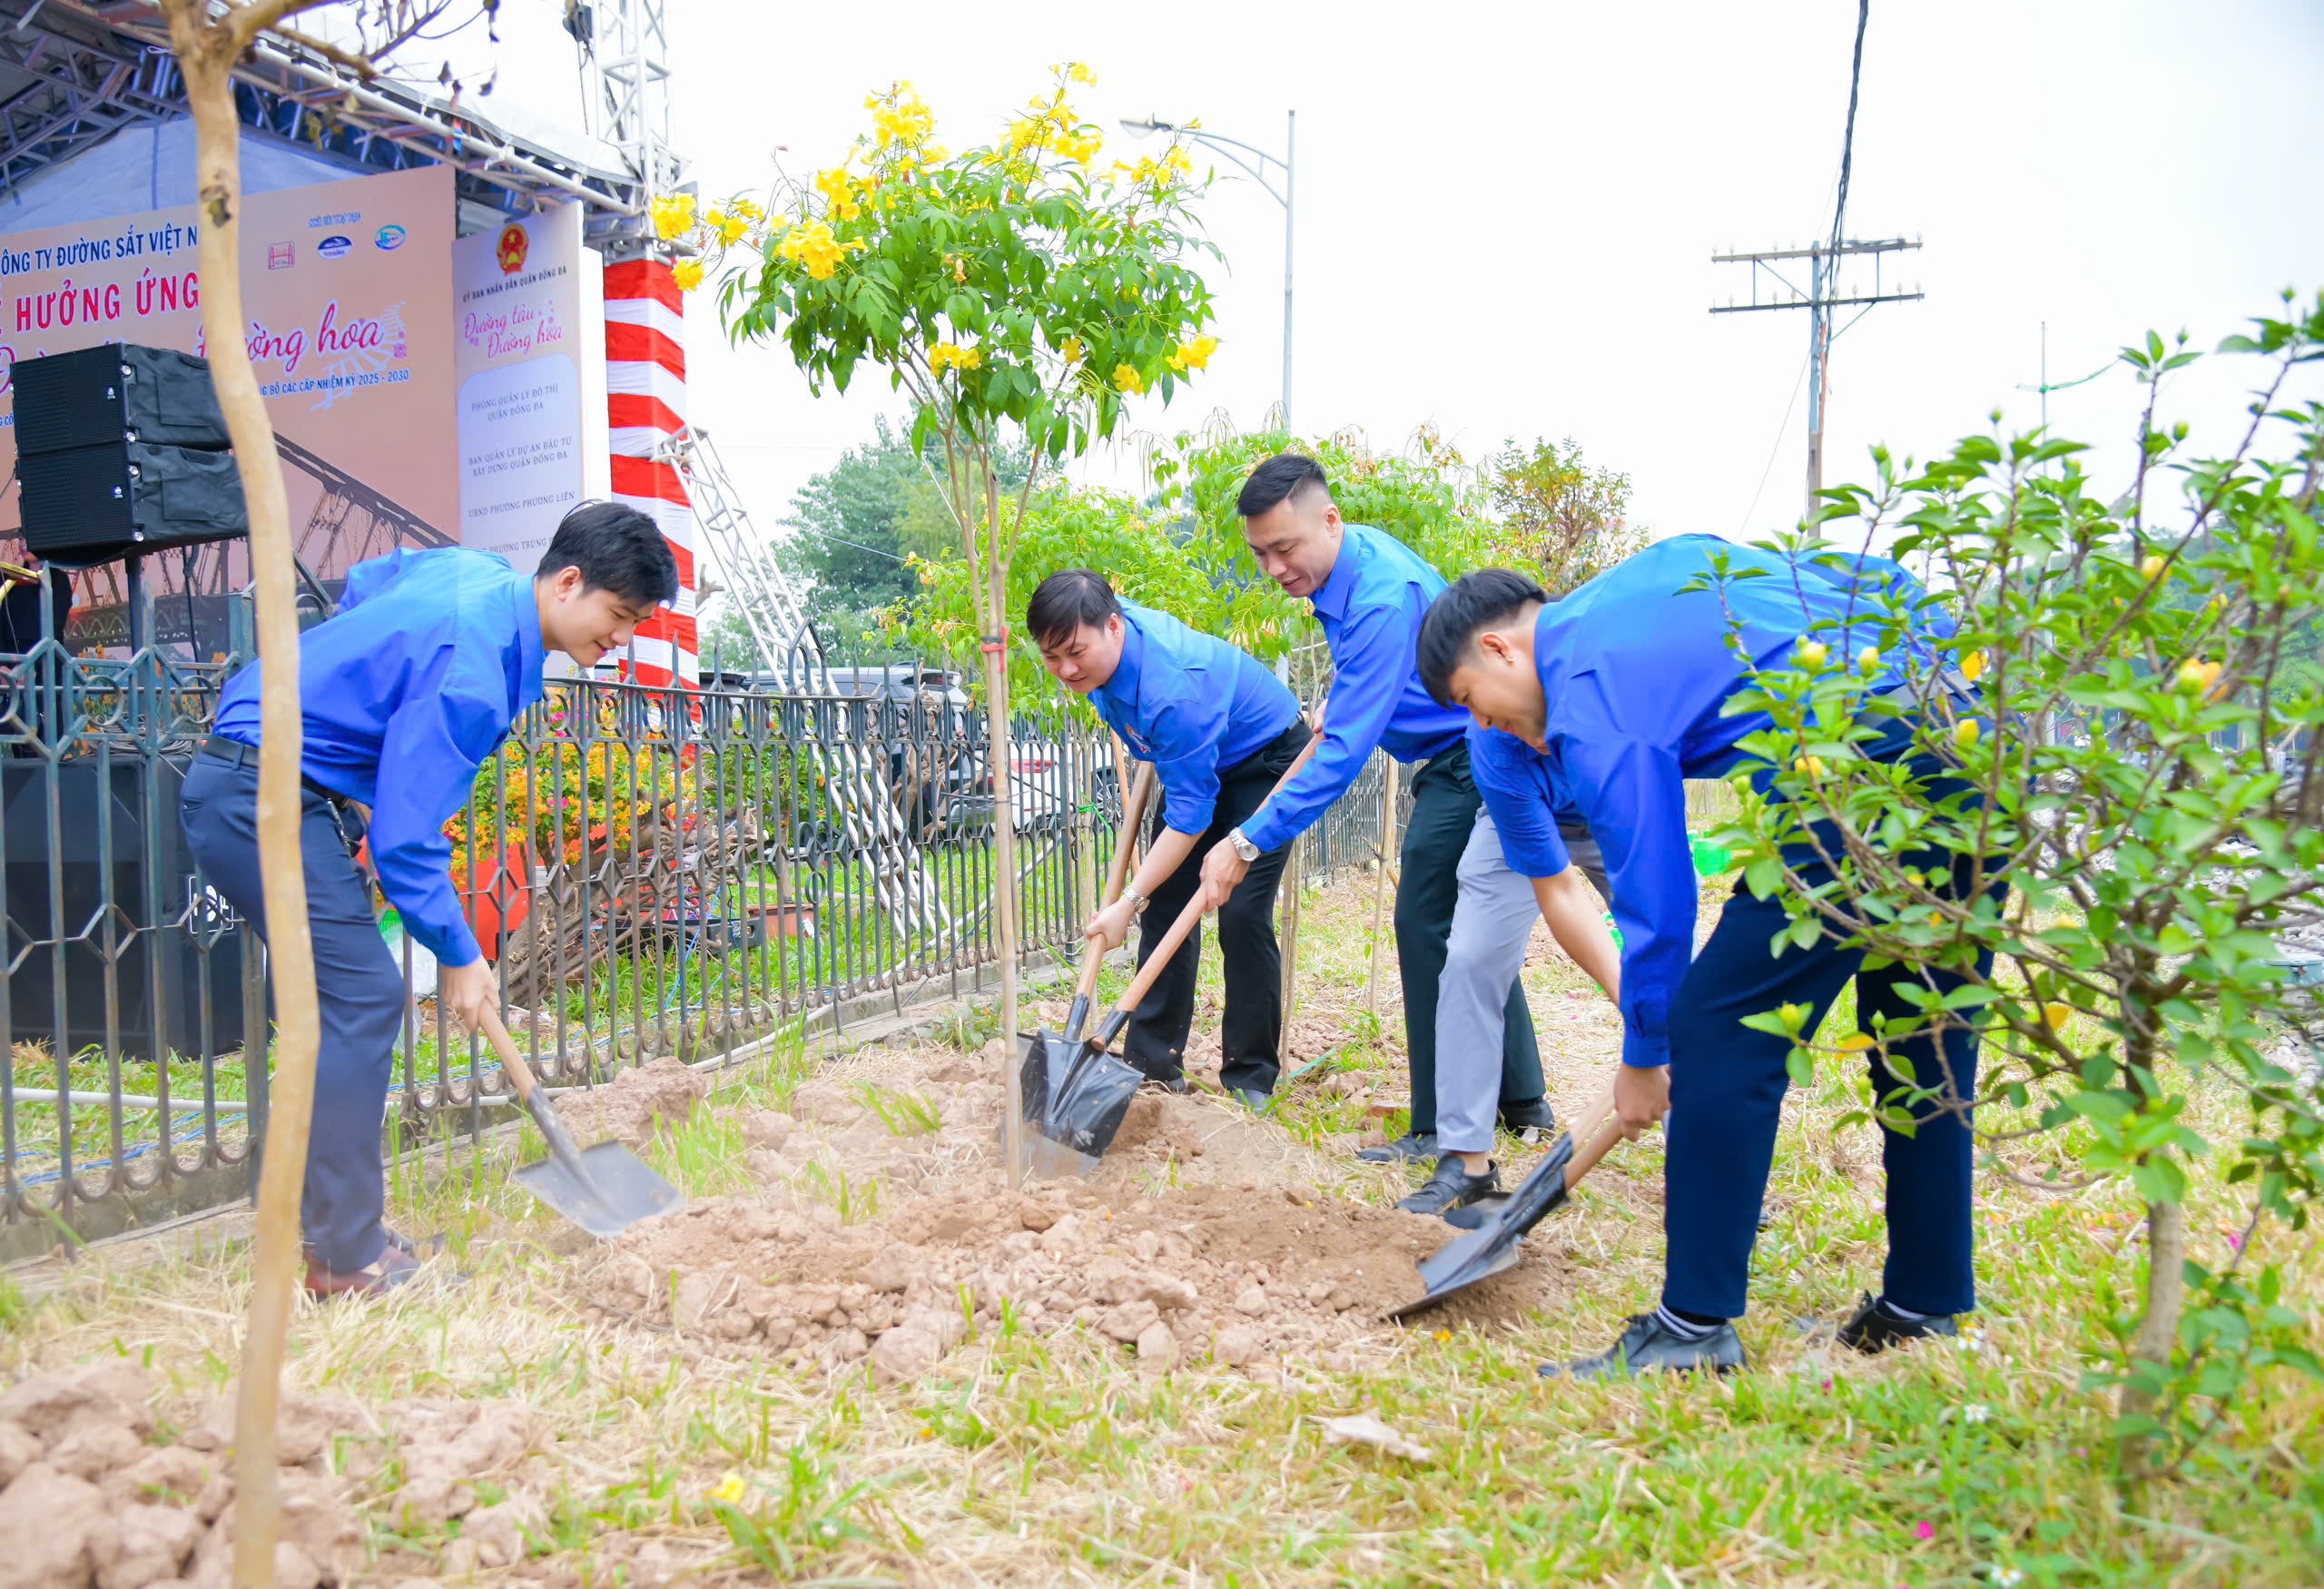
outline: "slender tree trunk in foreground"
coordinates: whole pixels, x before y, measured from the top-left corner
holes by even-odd
[[[241,1367],[235,1430],[236,1499],[235,1584],[244,1589],[270,1589],[280,1520],[275,1439],[280,1383],[300,1254],[300,1208],[310,1118],[320,1026],[300,846],[302,734],[299,682],[299,644],[285,484],[272,431],[245,345],[238,267],[240,207],[239,132],[231,84],[231,66],[262,28],[297,7],[287,1],[231,11],[211,23],[202,0],[162,0],[195,126],[201,234],[198,252],[206,355],[246,496],[262,686],[262,725],[256,817],[276,1014],[277,1043],[259,1197],[254,1283]]]
[[[2142,1317],[2129,1352],[2133,1364],[2144,1363],[2167,1370],[2171,1361],[2183,1306],[2187,1227],[2186,1209],[2179,1203],[2149,1203],[2147,1207],[2149,1271]],[[2150,1434],[2125,1435],[2120,1452],[2122,1469],[2134,1478],[2144,1476],[2148,1454],[2155,1442]],[[2154,1395],[2140,1387],[2126,1385],[2121,1393],[2120,1410],[2124,1416],[2152,1416],[2158,1406]]]
[[[984,473],[985,520],[989,534],[982,608],[980,651],[986,677],[990,753],[995,780],[994,914],[1001,972],[1000,1021],[1004,1073],[1003,1144],[1009,1186],[1021,1186],[1024,1168],[1021,1080],[1018,1050],[1018,963],[1021,940],[1013,814],[1013,769],[1010,763],[1009,694],[1005,639],[1007,632],[1007,561],[1000,551],[999,482],[988,459]]]

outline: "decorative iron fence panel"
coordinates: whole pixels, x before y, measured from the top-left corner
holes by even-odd
[[[457,893],[501,979],[504,1016],[550,1085],[587,1087],[665,1055],[704,1067],[795,1022],[840,1022],[921,996],[978,992],[997,982],[995,801],[1005,789],[1017,828],[1016,879],[1025,959],[1074,956],[1122,814],[1110,738],[1062,710],[1030,709],[1014,719],[1010,769],[995,778],[985,714],[939,667],[836,668],[819,692],[732,678],[695,690],[590,679],[557,681],[478,778],[471,800],[450,825]],[[268,1031],[262,949],[192,865],[177,826],[177,789],[210,729],[231,664],[192,664],[151,648],[125,660],[73,655],[51,643],[0,659],[0,876],[7,974],[0,1002],[11,1040],[0,1067],[0,1259],[218,1206],[248,1194],[265,1124],[266,1070],[243,1035]],[[391,1149],[409,1154],[507,1117],[499,1065],[435,1003],[435,965],[386,910],[381,929],[412,990],[384,1125]],[[1372,858],[1380,806],[1378,760],[1306,841],[1309,880]]]

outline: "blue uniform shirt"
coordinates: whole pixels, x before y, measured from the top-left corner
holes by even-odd
[[[1373,527],[1348,524],[1332,571],[1310,599],[1324,634],[1334,668],[1323,739],[1310,763],[1243,827],[1245,837],[1265,852],[1287,842],[1305,830],[1353,784],[1376,746],[1406,764],[1431,759],[1461,745],[1470,720],[1464,711],[1438,705],[1427,693],[1417,670],[1417,638],[1425,610],[1447,582],[1402,542]]]
[[[1699,889],[1686,825],[1685,779],[1720,777],[1743,759],[1738,743],[1771,722],[1764,713],[1721,714],[1726,700],[1744,683],[1745,665],[1729,646],[1730,614],[1755,666],[1778,665],[1818,620],[1855,620],[1852,627],[1817,631],[1837,658],[1880,638],[1879,591],[1923,603],[1926,594],[1905,569],[1882,558],[1852,558],[1855,574],[1705,536],[1687,536],[1659,542],[1541,610],[1535,628],[1535,661],[1546,705],[1546,755],[1502,732],[1480,734],[1472,754],[1472,773],[1499,830],[1510,866],[1531,878],[1554,875],[1570,863],[1554,822],[1555,806],[1570,801],[1602,847],[1623,944],[1620,992],[1626,1064],[1648,1067],[1668,1063],[1667,1012],[1691,961]],[[1726,553],[1730,574],[1756,568],[1767,573],[1718,589],[1677,594],[1696,577],[1710,576],[1712,553]],[[1950,634],[1951,623],[1925,605],[1914,620],[1925,637]],[[1901,683],[1904,659],[1888,652],[1876,688]]]
[[[544,645],[532,581],[495,553],[469,549],[398,550],[350,569],[336,615],[300,637],[302,772],[318,784],[370,807],[369,846],[381,886],[414,938],[447,966],[472,964],[481,954],[448,875],[451,847],[443,825],[468,800],[476,773],[504,740],[518,715],[543,696]],[[222,691],[215,732],[252,746],[261,744],[261,669],[253,664],[234,676]]]
[[[1172,616],[1124,601],[1125,638],[1119,664],[1107,682],[1091,692],[1089,701],[1138,757],[1152,761],[1166,797],[1165,822],[1177,832],[1199,835],[1211,826],[1222,771],[1244,761],[1287,729],[1300,711],[1292,692],[1255,658],[1221,639],[1194,631]]]

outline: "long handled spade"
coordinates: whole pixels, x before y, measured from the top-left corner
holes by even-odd
[[[1426,1288],[1421,1298],[1391,1310],[1389,1317],[1402,1318],[1423,1310],[1512,1268],[1519,1261],[1521,1239],[1549,1214],[1566,1202],[1572,1190],[1621,1137],[1620,1121],[1615,1118],[1610,1088],[1583,1134],[1579,1150],[1572,1133],[1562,1133],[1541,1161],[1502,1205],[1482,1216],[1476,1228],[1451,1241],[1417,1267]]]
[[[1204,902],[1199,891],[1153,950],[1096,1034],[1082,1045],[1061,1078],[1049,1084],[1039,1118],[1029,1116],[1037,1166],[1046,1173],[1086,1173],[1108,1149],[1144,1076],[1133,1067],[1108,1051],[1152,986],[1204,914]],[[1270,793],[1270,798],[1297,774],[1320,745],[1324,707],[1318,706],[1314,735]],[[1049,1150],[1062,1150],[1063,1162]]]
[[[548,1147],[549,1159],[516,1169],[513,1178],[559,1213],[599,1239],[614,1237],[638,1221],[674,1211],[684,1202],[679,1192],[623,1144],[610,1140],[579,1150],[548,1096],[538,1085],[496,1011],[486,1007],[481,1024]]]
[[[1028,1035],[1020,1070],[1020,1093],[1023,1120],[1038,1132],[1042,1129],[1052,1092],[1071,1074],[1082,1047],[1082,1038],[1098,972],[1107,951],[1101,941],[1091,940],[1086,952],[1075,994],[1061,1034],[1044,1029]],[[1142,765],[1129,793],[1103,892],[1102,905],[1112,906],[1125,886],[1137,846],[1136,838],[1157,777],[1153,765]]]

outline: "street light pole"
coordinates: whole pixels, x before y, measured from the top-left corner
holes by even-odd
[[[1283,202],[1285,213],[1284,317],[1282,340],[1281,411],[1285,430],[1290,430],[1293,347],[1293,306],[1294,212],[1293,203],[1295,110],[1286,112],[1286,140],[1284,164],[1284,185]]]
[[[1136,137],[1161,132],[1185,137],[1215,150],[1248,173],[1285,209],[1283,365],[1280,407],[1285,430],[1291,425],[1294,291],[1294,178],[1293,159],[1295,133],[1295,111],[1289,111],[1286,121],[1286,144],[1280,157],[1243,143],[1190,126],[1165,122],[1154,115],[1139,120],[1122,118],[1120,125]],[[1281,170],[1280,191],[1266,173],[1269,164]]]

